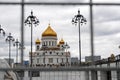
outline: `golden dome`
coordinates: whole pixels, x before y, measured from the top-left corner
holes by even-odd
[[[60,44],[60,43],[58,43],[57,45],[59,48]]]
[[[114,54],[111,54],[111,57],[115,57]]]
[[[111,54],[111,58],[115,58],[114,54]]]
[[[116,60],[115,59],[115,58],[114,54],[111,54],[110,59],[112,61]]]
[[[64,44],[64,42],[63,37],[59,42],[59,44]]]
[[[47,29],[42,33],[42,37],[45,36],[55,36],[56,38],[57,35],[55,31],[51,28],[50,24],[49,24]]]
[[[35,42],[36,44],[40,44],[40,40],[37,38]]]

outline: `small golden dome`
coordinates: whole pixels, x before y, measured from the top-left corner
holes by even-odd
[[[115,58],[114,54],[111,54],[111,58]]]
[[[40,40],[37,38],[35,42],[36,44],[40,44]]]
[[[115,58],[114,54],[111,54],[110,59],[112,61],[116,60],[115,59]]]
[[[58,42],[57,46],[59,47],[60,45]]]
[[[55,31],[51,28],[50,24],[49,24],[47,29],[42,33],[42,37],[47,36],[55,36],[56,38],[57,35]]]
[[[64,42],[63,37],[59,42],[59,44],[64,44]]]

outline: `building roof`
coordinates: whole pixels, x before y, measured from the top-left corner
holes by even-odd
[[[40,44],[40,40],[37,38],[35,42],[36,44]]]
[[[42,33],[42,37],[48,36],[52,36],[57,37],[57,33],[51,28],[50,24],[49,24],[47,29]]]
[[[64,44],[64,42],[63,37],[59,42],[59,44]]]

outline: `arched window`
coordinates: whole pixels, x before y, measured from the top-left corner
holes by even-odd
[[[52,52],[49,53],[52,54]]]
[[[57,59],[57,64],[58,62],[58,57]]]
[[[62,64],[63,62],[63,57],[62,59]]]
[[[52,41],[52,46],[54,46],[54,41]]]
[[[49,46],[51,46],[51,41],[49,41]]]
[[[37,58],[37,63],[39,63],[39,58]]]
[[[49,58],[49,63],[53,63],[53,58]]]
[[[68,58],[66,58],[66,62],[68,63]]]

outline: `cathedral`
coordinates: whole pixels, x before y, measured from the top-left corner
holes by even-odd
[[[42,34],[41,41],[38,37],[38,39],[36,39],[35,44],[35,52],[32,53],[32,62],[33,60],[32,65],[34,67],[64,67],[71,66],[71,57],[70,53],[67,49],[69,48],[68,44],[64,42],[63,38],[62,37],[60,41],[58,41],[57,37],[57,33],[54,31],[50,25],[50,23],[47,28]],[[31,59],[30,55],[29,53],[29,56]]]

